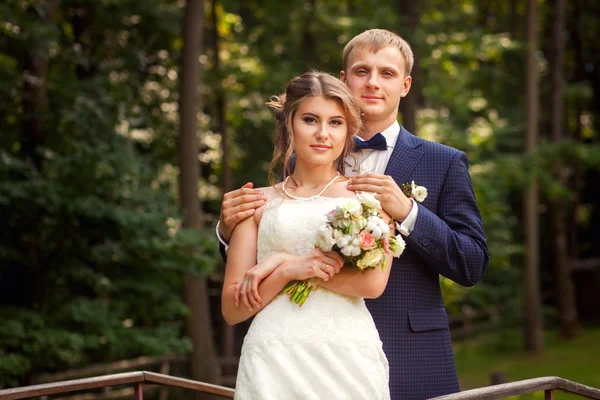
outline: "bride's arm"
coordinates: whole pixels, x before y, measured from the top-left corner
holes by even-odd
[[[350,266],[346,266],[337,274],[329,280],[320,282],[320,286],[337,293],[352,297],[371,298],[376,298],[382,295],[387,285],[392,264],[392,259],[391,255],[386,255],[386,266],[383,272],[381,268],[369,269],[361,271]]]
[[[258,227],[254,218],[248,218],[238,224],[232,235],[230,243],[226,267],[221,301],[223,317],[228,324],[233,325],[246,320],[258,312],[260,308],[269,303],[285,286],[290,280],[284,276],[284,271],[277,267],[285,261],[285,254],[281,252],[263,260],[257,265],[256,261],[257,247]],[[248,308],[243,305],[239,306],[235,304],[234,295],[236,284],[243,279],[246,273],[255,266],[273,270],[261,283],[259,290],[261,301],[260,307]]]
[[[258,231],[258,226],[254,218],[249,218],[238,224],[232,235],[227,261],[221,302],[223,316],[228,324],[233,325],[250,318],[267,305],[291,280],[303,280],[316,277],[326,280],[335,272],[333,266],[339,261],[328,256],[317,249],[304,255],[294,255],[286,253],[277,253],[256,263]],[[235,304],[241,295],[242,302]],[[335,270],[340,270],[341,264]],[[326,272],[320,267],[325,267]]]

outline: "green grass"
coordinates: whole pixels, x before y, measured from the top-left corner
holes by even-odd
[[[557,376],[600,389],[600,328],[586,328],[579,337],[571,342],[560,340],[555,332],[549,332],[545,334],[545,350],[541,356],[533,357],[527,354],[523,349],[523,341],[521,335],[511,333],[502,338],[480,344],[468,341],[458,342],[454,345],[456,363],[462,390],[470,389],[490,385],[490,373],[495,372],[506,372],[507,382],[546,376]],[[556,391],[554,399],[574,399],[579,397]],[[518,397],[522,399],[543,399],[543,391],[534,395]]]

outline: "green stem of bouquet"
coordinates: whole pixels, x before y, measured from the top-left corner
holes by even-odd
[[[302,306],[305,302],[315,285],[309,281],[292,281],[284,288],[284,292],[288,295],[292,301],[300,306]]]

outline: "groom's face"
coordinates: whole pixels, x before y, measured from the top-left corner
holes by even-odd
[[[349,87],[362,112],[365,122],[388,120],[392,123],[397,117],[400,99],[408,93],[411,84],[412,78],[405,73],[405,61],[399,49],[392,46],[388,46],[376,52],[372,52],[364,48],[354,48],[349,55],[346,70],[341,72],[340,77]]]

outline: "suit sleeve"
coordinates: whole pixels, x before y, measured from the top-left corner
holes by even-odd
[[[227,261],[227,254],[225,250],[225,246],[221,243],[219,243],[219,251],[223,261],[226,263]]]
[[[481,216],[476,202],[468,169],[467,155],[463,152],[457,152],[449,165],[439,198],[438,211],[437,215],[419,203],[418,214],[413,232],[406,239],[407,245],[414,249],[427,263],[432,268],[440,274],[464,286],[472,286],[482,279],[487,268],[489,257]]]

